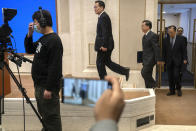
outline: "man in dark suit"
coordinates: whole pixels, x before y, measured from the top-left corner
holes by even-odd
[[[182,36],[176,35],[176,28],[173,24],[172,26],[169,26],[169,32],[168,32],[170,37],[164,39],[163,48],[163,55],[165,62],[167,66],[168,75],[169,83],[169,88],[170,90],[167,95],[170,96],[175,94],[175,89],[177,89],[178,95],[178,96],[182,96],[181,85],[181,78],[180,80],[181,74],[180,76],[182,66],[184,66],[184,64],[187,64],[187,51],[185,39]]]
[[[168,27],[165,27],[163,35],[163,39],[169,37],[168,31]]]
[[[183,27],[178,27],[177,30],[177,35],[182,36],[184,38],[186,46],[187,48],[188,40],[187,42],[187,37],[183,35],[184,31]],[[183,74],[187,69],[188,60],[187,59],[187,64],[183,64],[183,67],[182,65],[181,70],[180,79],[182,79]]]
[[[96,63],[100,79],[104,79],[104,78],[107,74],[105,66],[109,67],[111,70],[122,75],[125,75],[126,77],[127,82],[129,78],[129,70],[131,69],[123,67],[111,61],[111,55],[114,48],[114,42],[112,32],[112,28],[111,21],[108,15],[104,10],[105,6],[105,3],[102,1],[95,1],[95,5],[94,7],[95,13],[99,15],[97,26],[97,32],[95,44],[95,51],[97,51],[97,58]]]
[[[142,76],[144,79],[146,88],[154,88],[156,87],[156,83],[152,76],[153,68],[155,64],[162,64],[160,55],[160,51],[159,40],[158,35],[151,31],[152,25],[151,21],[147,20],[144,20],[142,23],[142,31],[145,33],[142,39],[143,55],[143,67],[141,72]]]
[[[188,42],[187,41],[187,37],[183,35],[184,31],[183,27],[178,27],[177,31],[177,35],[182,36],[185,40],[186,46]]]

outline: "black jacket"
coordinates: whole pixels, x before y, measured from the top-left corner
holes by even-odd
[[[182,35],[182,36],[185,40],[185,41],[186,47],[188,43],[187,38],[188,37],[186,37]]]
[[[112,28],[111,21],[109,17],[106,12],[103,12],[99,18],[98,20],[97,27],[97,33],[95,43],[95,50],[98,51],[99,51],[102,46],[106,48],[110,51],[112,51],[114,48],[114,42],[112,32]]]
[[[167,38],[163,40],[163,56],[164,60],[167,65],[170,65],[172,62],[173,61],[176,66],[180,66],[182,65],[184,60],[187,60],[187,47],[186,43],[187,44],[184,37],[177,35],[176,38],[175,43],[173,49],[171,44],[170,41],[170,37]]]
[[[142,59],[143,57],[143,65],[147,66],[151,66],[155,65],[157,61],[161,61],[162,60],[160,56],[160,52],[159,39],[158,35],[151,31],[149,31],[147,35],[148,36],[144,35],[142,40],[143,54]]]
[[[25,39],[25,46],[26,52],[30,54],[34,54],[34,58],[32,66],[32,76],[34,83],[35,86],[41,86],[46,89],[50,91],[59,91],[60,87],[60,81],[62,77],[62,63],[63,49],[62,45],[61,40],[57,34],[55,33],[50,33],[52,34],[48,34],[41,37],[37,42],[33,43],[33,41],[32,37],[28,38],[27,36]]]

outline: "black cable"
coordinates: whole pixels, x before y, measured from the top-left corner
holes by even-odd
[[[13,38],[15,46],[16,54],[17,52],[16,42],[14,36],[11,34],[10,36]],[[12,49],[13,49],[13,45],[11,44],[12,45]]]
[[[26,130],[26,118],[25,115],[26,117],[25,110],[25,99],[23,95],[23,115],[24,127],[24,131]],[[19,77],[19,82],[21,85],[22,86],[21,76],[20,75],[19,67],[16,63],[17,70]],[[16,44],[15,38],[12,36],[13,39],[15,44],[16,53],[17,53]],[[12,46],[13,48],[13,45]]]
[[[24,125],[24,131],[25,131],[26,127],[25,129],[26,122],[24,121],[26,121],[25,117],[26,119],[25,115],[26,117],[25,112],[25,101],[24,103],[25,100],[23,96],[23,111]],[[20,73],[18,64],[17,66],[16,64],[17,68],[17,69],[19,77],[19,83],[22,85]]]

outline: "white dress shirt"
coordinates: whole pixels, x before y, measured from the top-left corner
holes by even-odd
[[[99,15],[98,17],[99,17],[106,11],[102,11]]]

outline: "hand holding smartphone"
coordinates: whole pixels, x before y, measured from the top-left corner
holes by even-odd
[[[98,80],[79,78],[64,78],[63,81],[62,98],[62,102],[68,104],[79,105],[94,106],[95,104],[101,96],[105,90],[112,89],[112,85],[107,81],[103,80]]]

